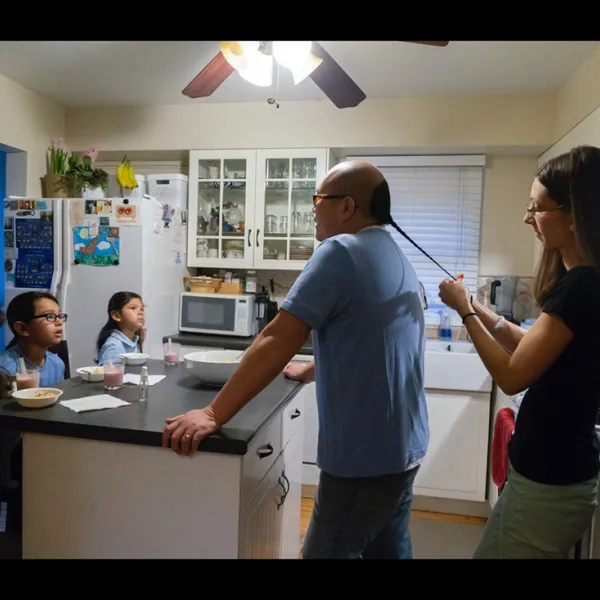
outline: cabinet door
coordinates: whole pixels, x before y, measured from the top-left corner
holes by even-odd
[[[254,223],[255,203],[256,151],[191,151],[189,163],[188,239],[188,267],[209,267],[239,269],[252,267],[254,259],[255,237]]]
[[[319,182],[324,177],[327,161],[327,149],[307,149],[305,150],[263,150],[257,152],[257,174],[255,222],[257,229],[255,263],[256,268],[301,270],[316,247],[313,208],[313,195]]]
[[[303,473],[302,466],[303,438],[304,422],[297,429],[284,449],[284,473],[285,484],[288,488],[282,505],[283,517],[281,557],[285,559],[295,559],[299,557],[300,543],[301,504],[302,492],[302,477]]]
[[[430,430],[430,442],[426,457],[415,479],[414,494],[435,497],[479,501],[485,501],[486,486],[490,407],[490,395],[486,393],[455,392],[432,390],[426,390]]]
[[[246,559],[252,558],[271,559],[280,558],[283,516],[282,503],[286,491],[285,482],[282,476],[284,463],[283,455],[281,453],[267,473],[259,486],[242,511],[240,517],[239,558]]]

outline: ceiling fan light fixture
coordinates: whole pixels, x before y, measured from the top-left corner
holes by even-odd
[[[323,61],[323,59],[318,57],[311,53],[302,60],[302,61],[292,65],[289,67],[292,74],[295,86],[297,85],[311,74]]]
[[[257,51],[246,56],[246,63],[243,68],[237,69],[241,77],[247,81],[259,87],[268,87],[272,85],[273,79],[273,56],[263,54]]]
[[[274,41],[272,44],[272,51],[274,59],[283,67],[290,68],[294,65],[302,62],[311,54],[312,46],[312,41]]]

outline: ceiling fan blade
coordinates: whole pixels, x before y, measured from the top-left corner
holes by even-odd
[[[208,64],[186,87],[181,93],[191,98],[209,97],[235,70],[229,63],[220,51]]]
[[[406,43],[411,43],[427,45],[440,47],[444,47],[448,45],[450,41],[403,41]]]
[[[309,76],[314,82],[330,99],[337,108],[357,107],[367,96],[350,77],[318,42],[313,41],[313,54],[318,57],[323,59],[321,65],[314,70]]]

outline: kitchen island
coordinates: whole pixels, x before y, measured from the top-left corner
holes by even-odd
[[[150,375],[166,374],[166,378],[150,387],[148,401],[137,402],[137,387],[128,385],[110,394],[132,403],[119,408],[77,413],[59,404],[38,410],[21,408],[14,400],[0,400],[0,427],[23,431],[23,558],[277,558],[298,557],[304,410],[303,385],[279,376],[216,434],[204,439],[195,455],[185,458],[161,447],[165,418],[209,405],[217,392],[189,376],[184,362],[169,368],[161,361],[153,360],[148,363]],[[87,383],[76,377],[57,386],[64,390],[61,401],[105,393],[102,383]],[[126,373],[140,373],[140,367],[126,367]]]

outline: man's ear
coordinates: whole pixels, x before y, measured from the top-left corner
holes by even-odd
[[[28,331],[25,323],[20,321],[16,321],[13,326],[14,330],[19,336],[26,337],[30,335]]]
[[[350,196],[346,196],[343,201],[344,203],[344,212],[349,219],[358,211],[358,206],[355,200]]]

